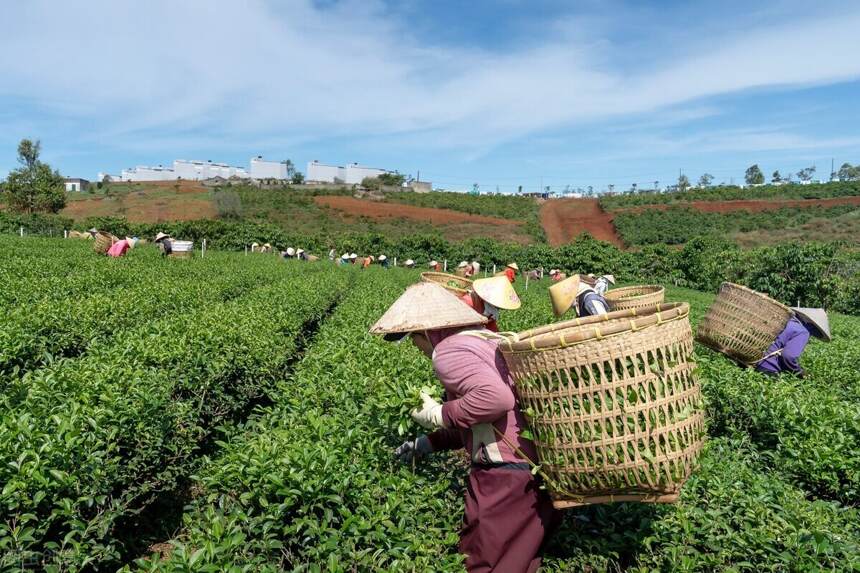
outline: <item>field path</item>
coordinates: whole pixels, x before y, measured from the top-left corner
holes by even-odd
[[[553,199],[545,202],[540,213],[541,221],[550,244],[555,247],[569,242],[582,233],[587,232],[597,239],[610,242],[620,247],[623,243],[617,234],[610,215],[601,208],[597,199]]]

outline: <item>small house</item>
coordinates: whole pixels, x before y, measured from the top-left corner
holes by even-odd
[[[90,184],[90,181],[80,178],[65,178],[64,180],[65,192],[82,192],[87,190]]]

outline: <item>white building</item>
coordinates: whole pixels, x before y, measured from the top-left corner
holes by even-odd
[[[270,179],[285,180],[289,179],[287,165],[287,161],[272,161],[264,160],[261,155],[250,160],[250,177],[253,179]]]
[[[138,166],[133,168],[123,169],[120,176],[122,181],[164,181],[176,179],[173,169],[160,166],[154,167],[142,166]]]
[[[64,181],[65,192],[82,192],[86,190],[89,186],[90,182],[87,180],[79,178],[65,178]]]
[[[173,163],[173,170],[175,178],[189,180],[203,180],[218,177],[226,179],[231,177],[248,178],[248,173],[244,168],[231,166],[223,163],[215,163],[210,160],[205,161],[195,160],[175,160]]]
[[[122,170],[121,181],[167,181],[180,179],[189,180],[203,180],[218,177],[226,179],[231,177],[248,178],[248,173],[244,168],[231,166],[223,163],[216,163],[209,160],[205,161],[195,160],[174,160],[172,168],[160,166],[155,167],[143,166]]]
[[[359,184],[366,177],[376,177],[391,171],[382,169],[361,166],[357,163],[352,163],[344,167],[321,164],[316,160],[308,163],[307,170],[306,180],[310,182],[332,183]]]

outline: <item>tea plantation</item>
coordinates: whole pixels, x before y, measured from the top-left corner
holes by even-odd
[[[368,334],[367,329],[418,274],[403,270],[341,268],[325,263],[285,262],[274,256],[212,253],[189,260],[161,259],[152,247],[141,246],[119,260],[96,256],[85,242],[0,236],[0,397],[0,570],[101,571],[462,571],[462,558],[456,551],[466,468],[458,454],[437,454],[414,465],[400,465],[391,450],[416,432],[407,412],[419,387],[437,385],[429,361],[409,344],[392,345]],[[802,359],[808,377],[771,379],[739,367],[707,349],[696,347],[699,375],[708,405],[709,440],[695,473],[674,505],[614,504],[567,510],[563,524],[543,552],[545,571],[860,571],[860,317],[830,313],[834,342],[812,341]],[[524,308],[502,315],[501,330],[520,330],[552,321],[546,282],[516,283]],[[714,295],[667,285],[667,299],[689,301],[694,323],[703,316]]]

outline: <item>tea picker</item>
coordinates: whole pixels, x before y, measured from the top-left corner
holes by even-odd
[[[488,319],[486,327],[489,331],[498,332],[497,323],[499,319],[501,310],[518,310],[521,306],[521,302],[515,290],[506,277],[491,277],[482,279],[478,279],[473,282],[471,291],[461,296],[461,300]]]
[[[461,531],[459,549],[465,556],[465,567],[471,571],[535,571],[540,565],[539,550],[553,522],[554,512],[548,495],[531,471],[531,460],[537,459],[534,443],[520,434],[526,420],[515,401],[512,379],[498,348],[499,341],[483,327],[487,319],[462,303],[456,296],[437,283],[423,282],[408,288],[371,329],[371,333],[384,335],[390,341],[407,337],[432,360],[437,377],[444,387],[449,400],[441,404],[422,392],[422,407],[412,413],[413,419],[432,433],[402,444],[394,453],[405,462],[438,451],[465,448],[471,455],[472,463],[465,495],[465,525]]]
[[[570,308],[574,307],[578,317],[584,317],[608,314],[610,307],[604,296],[596,292],[594,288],[596,281],[587,277],[577,274],[556,283],[549,288],[549,294],[555,315],[559,317],[565,314]]]
[[[782,372],[792,373],[801,378],[805,377],[805,370],[800,366],[799,359],[808,343],[811,335],[826,341],[832,340],[830,332],[828,317],[824,309],[813,308],[791,307],[793,315],[768,349],[765,356],[755,365],[758,371],[771,375],[776,375]]]

